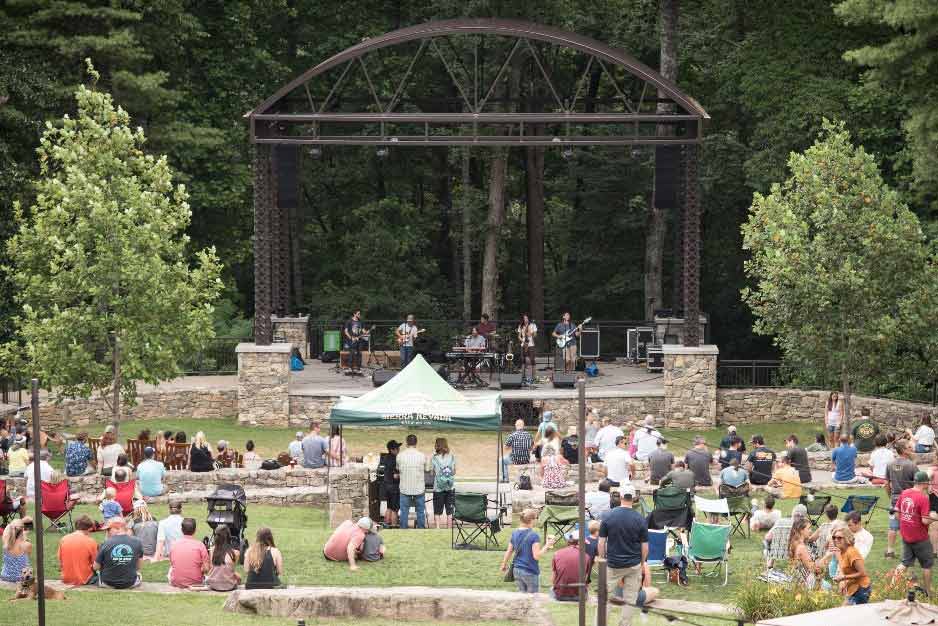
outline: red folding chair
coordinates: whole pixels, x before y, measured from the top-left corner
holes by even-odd
[[[72,531],[73,526],[71,513],[77,502],[70,497],[70,488],[68,480],[64,480],[54,485],[45,481],[41,481],[40,485],[42,501],[41,513],[51,522],[44,531],[54,529],[60,532],[67,533]]]
[[[133,513],[133,498],[136,487],[136,479],[120,483],[116,483],[109,479],[106,482],[106,488],[113,487],[116,492],[116,501],[121,505],[122,511],[122,515],[126,517]]]

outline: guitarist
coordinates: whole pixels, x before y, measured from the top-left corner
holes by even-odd
[[[396,333],[400,349],[400,360],[402,369],[408,365],[413,357],[414,345],[414,341],[419,333],[422,332],[418,328],[413,314],[408,314],[405,322],[397,328]]]
[[[556,339],[566,339],[565,345],[561,348],[559,348],[562,353],[565,374],[574,370],[577,356],[577,345],[576,337],[580,334],[579,327],[572,324],[570,311],[567,311],[562,314],[561,322],[556,325],[552,335]]]
[[[360,309],[356,309],[353,314],[344,327],[345,346],[349,353],[349,368],[351,372],[360,372],[361,366],[361,361],[360,342],[366,334],[361,319],[361,313]]]

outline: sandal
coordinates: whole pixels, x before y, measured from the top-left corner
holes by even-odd
[[[884,558],[895,558],[895,553],[896,552],[887,550],[884,555]]]

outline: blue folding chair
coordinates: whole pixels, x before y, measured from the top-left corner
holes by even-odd
[[[875,512],[879,496],[849,495],[841,509],[841,513],[849,513],[855,511],[862,516],[866,515],[867,517],[864,523],[869,524],[870,520]]]

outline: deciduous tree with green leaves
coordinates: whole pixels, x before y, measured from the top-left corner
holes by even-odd
[[[752,254],[744,269],[753,286],[743,290],[743,297],[757,318],[754,329],[759,334],[772,335],[788,360],[814,372],[817,381],[827,384],[840,378],[848,404],[851,382],[874,378],[903,366],[903,354],[917,339],[910,336],[902,315],[912,309],[929,262],[928,251],[918,219],[882,179],[873,157],[862,148],[853,146],[844,125],[825,121],[822,134],[810,149],[789,157],[790,176],[783,184],[774,184],[769,195],[755,194],[748,221],[742,225],[744,248]]]
[[[77,116],[65,116],[59,126],[48,122],[38,150],[40,169],[36,201],[28,212],[17,206],[18,231],[8,242],[11,275],[22,310],[17,329],[33,374],[65,397],[89,397],[97,392],[109,403],[115,424],[119,423],[121,402],[134,402],[137,380],[155,383],[178,376],[180,359],[203,346],[212,335],[212,304],[221,289],[220,268],[213,248],[189,254],[185,232],[191,217],[185,186],[174,186],[166,158],[145,154],[143,129],[132,129],[127,111],[115,106],[110,95],[81,85],[77,92]]]

